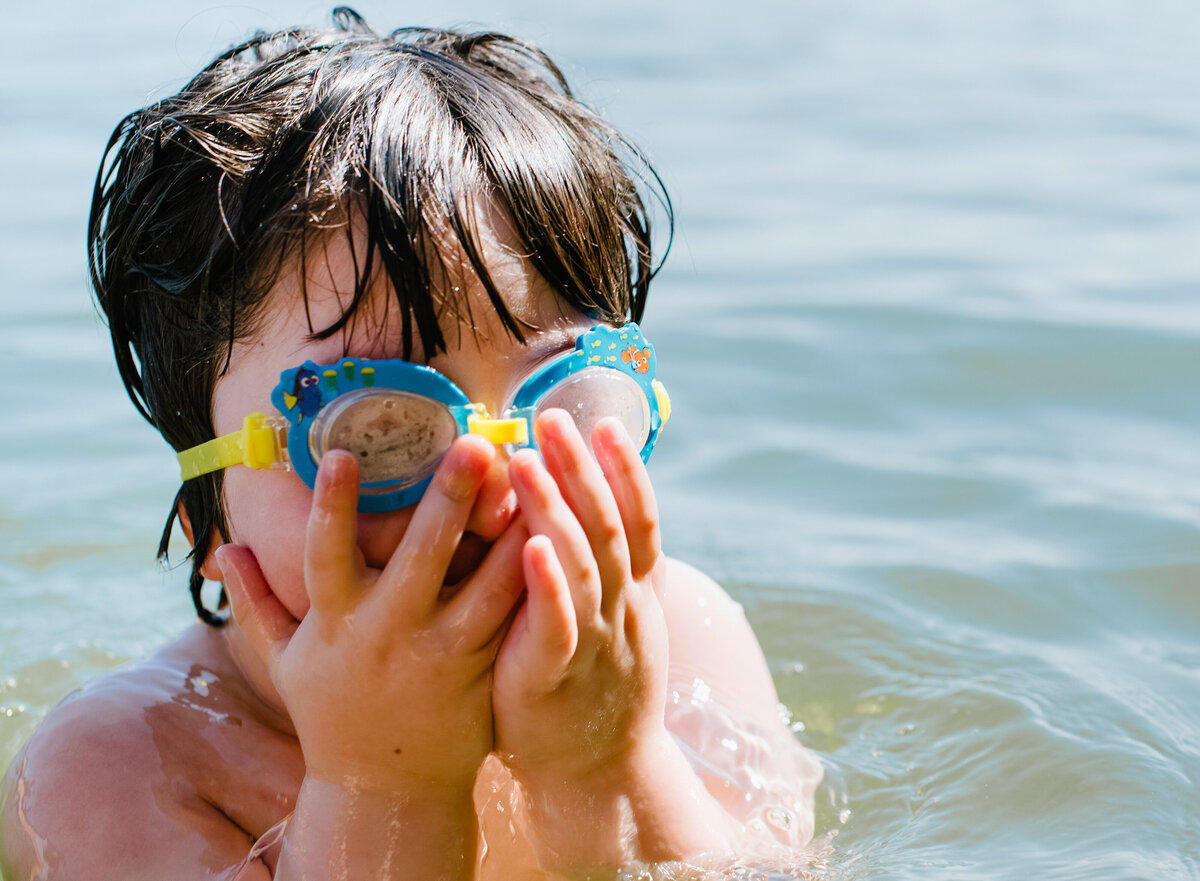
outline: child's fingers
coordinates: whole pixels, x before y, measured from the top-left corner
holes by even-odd
[[[534,535],[525,543],[522,556],[524,579],[527,587],[526,601],[506,638],[497,661],[498,668],[505,667],[514,672],[524,688],[534,691],[546,691],[557,685],[564,675],[578,645],[579,632],[568,579],[559,563],[551,540],[543,535]]]
[[[448,603],[445,612],[449,626],[461,634],[471,647],[482,648],[492,642],[503,630],[509,620],[525,586],[522,570],[522,550],[530,535],[523,519],[519,515],[495,542],[483,560],[461,589]]]
[[[253,651],[273,669],[280,647],[295,633],[298,623],[280,602],[267,583],[252,551],[245,547],[227,544],[217,549],[216,558],[224,577],[224,584],[232,606],[234,617],[245,633]]]
[[[494,446],[479,436],[465,435],[456,440],[444,457],[420,502],[399,545],[386,566],[380,580],[383,591],[380,598],[392,611],[411,620],[412,615],[431,616],[437,608],[440,591],[452,558],[458,546],[478,493],[495,454]]]
[[[306,587],[312,607],[336,615],[344,614],[358,599],[358,583],[363,565],[357,542],[357,505],[359,488],[357,463],[352,454],[342,450],[332,450],[323,457],[319,466],[307,528],[305,554],[305,573]]]
[[[510,479],[531,535],[549,538],[558,565],[564,573],[578,622],[594,623],[601,613],[602,591],[599,569],[583,529],[563,498],[558,485],[546,469],[537,453],[531,450],[521,450],[512,457],[509,466]]]
[[[527,625],[536,645],[540,648],[540,666],[547,681],[556,683],[564,673],[577,647],[579,635],[571,602],[570,588],[551,541],[544,536],[533,536],[525,545],[523,556],[525,580],[528,587],[527,608]]]
[[[626,538],[632,575],[639,581],[652,572],[661,555],[661,536],[658,512],[652,484],[640,455],[622,424],[613,417],[599,421],[593,432],[593,445],[601,468],[615,499]]]
[[[547,468],[555,479],[564,500],[582,527],[598,567],[606,601],[612,600],[611,592],[615,592],[627,580],[630,570],[630,558],[620,512],[605,477],[570,416],[562,410],[550,410],[539,418],[536,425],[539,446],[545,458]]]

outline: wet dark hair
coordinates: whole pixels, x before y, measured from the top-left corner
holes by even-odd
[[[348,326],[376,276],[386,274],[401,313],[403,358],[411,358],[415,338],[427,358],[447,347],[438,320],[449,309],[470,326],[462,305],[435,299],[429,281],[446,266],[444,229],[451,231],[508,332],[524,342],[522,323],[509,312],[481,257],[472,200],[488,197],[505,210],[524,253],[567,305],[607,323],[640,320],[653,274],[650,210],[660,205],[670,230],[671,206],[658,178],[636,148],[573,95],[556,64],[532,45],[504,35],[407,28],[380,36],[350,9],[337,8],[332,28],[261,33],[221,54],[177,94],[133,112],[116,125],[96,178],[87,246],[92,285],[109,326],[120,375],[136,408],[178,452],[214,438],[211,407],[215,384],[228,366],[233,343],[255,332],[266,296],[283,271],[324,248],[330,235],[346,235],[357,261],[353,297],[339,319],[327,327],[311,327],[314,338],[326,338]],[[174,521],[181,507],[193,531],[190,590],[197,613],[207,624],[223,624],[224,592],[214,613],[202,602],[200,571],[215,535],[228,542],[220,471],[182,483],[157,550],[164,562]]]

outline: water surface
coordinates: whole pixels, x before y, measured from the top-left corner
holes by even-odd
[[[789,2],[637,4],[623,0],[582,9],[532,0],[479,1],[436,13],[417,3],[359,4],[378,24],[481,22],[544,43],[586,95],[650,152],[675,199],[679,234],[646,316],[677,411],[653,461],[670,551],[715,575],[749,610],[801,738],[830,767],[817,822],[833,848],[821,876],[838,879],[1200,879],[1200,423],[1194,394],[1200,368],[1200,84],[1200,9],[1195,4],[1018,0],[1001,4]],[[25,11],[0,63],[0,166],[8,210],[0,216],[0,368],[8,379],[0,472],[0,763],[6,763],[52,702],[75,685],[151,648],[191,620],[183,571],[160,572],[151,557],[175,487],[171,455],[125,401],[86,291],[82,234],[95,164],[111,127],[124,112],[180,83],[210,55],[255,27],[321,20],[323,7],[298,2],[204,7],[175,2],[96,6],[77,1]]]

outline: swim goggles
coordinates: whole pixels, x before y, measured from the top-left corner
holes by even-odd
[[[510,451],[535,445],[532,425],[540,411],[559,407],[570,414],[586,440],[599,419],[614,415],[624,424],[645,462],[649,457],[660,429],[670,416],[670,402],[664,387],[655,378],[657,357],[634,322],[617,328],[597,325],[577,339],[574,349],[541,366],[523,381],[498,418],[492,418],[483,404],[472,402],[456,384],[432,368],[396,359],[378,360],[344,358],[335,364],[317,365],[311,361],[282,372],[270,399],[281,415],[248,414],[240,430],[178,453],[184,481],[240,463],[255,469],[293,470],[312,489],[321,457],[331,449],[345,449],[357,456],[360,473],[359,512],[390,511],[416,503],[423,494],[437,466],[455,438],[466,433],[478,434]]]

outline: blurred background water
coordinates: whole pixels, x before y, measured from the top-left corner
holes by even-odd
[[[544,0],[467,0],[438,7],[401,0],[358,4],[376,25],[478,23],[533,38],[564,63],[577,88],[650,153],[676,202],[679,230],[645,318],[677,410],[653,463],[670,551],[715,575],[748,608],[802,740],[828,764],[817,824],[832,844],[821,878],[1200,879],[1200,420],[1194,392],[1200,373],[1200,6],[1183,0],[1015,0],[992,4],[905,0],[885,4],[828,0],[566,4]],[[105,139],[120,115],[177,86],[213,54],[256,28],[327,20],[328,8],[305,2],[210,6],[177,0],[117,4],[67,3],[24,8],[0,56],[0,371],[7,378],[0,462],[0,765],[6,763],[52,703],[73,686],[158,644],[191,621],[183,571],[160,572],[152,551],[176,485],[172,456],[126,401],[86,288],[83,239],[91,182]]]

